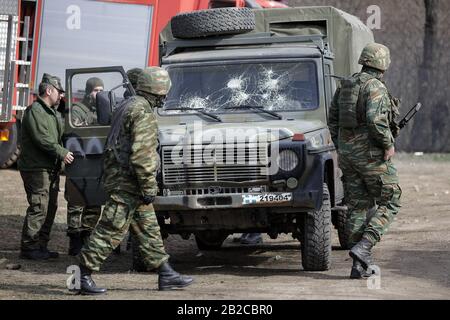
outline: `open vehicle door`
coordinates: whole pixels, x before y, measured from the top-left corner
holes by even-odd
[[[110,129],[111,114],[116,106],[129,95],[135,95],[134,91],[122,66],[111,67],[72,69],[66,70],[66,97],[64,146],[74,154],[75,161],[66,167],[65,171],[67,180],[66,187],[66,196],[68,201],[75,205],[91,206],[104,204],[106,197],[101,181],[103,166],[103,154],[105,142]]]

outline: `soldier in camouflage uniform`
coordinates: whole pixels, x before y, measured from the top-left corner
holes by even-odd
[[[87,241],[87,239],[97,223],[101,214],[101,206],[88,206],[86,207],[73,205],[72,203],[68,202],[67,207],[67,234],[70,239],[68,254],[72,256],[75,256],[79,254],[83,243]],[[73,104],[71,112],[71,119],[74,126],[91,126],[97,124],[96,103],[96,94],[104,90],[104,84],[102,80],[96,77],[92,77],[86,82],[84,99],[81,102],[77,102]]]
[[[97,287],[91,277],[92,271],[99,271],[100,267],[115,247],[119,245],[130,227],[132,232],[139,242],[139,249],[145,263],[149,269],[156,269],[159,275],[158,284],[159,290],[185,287],[191,284],[193,279],[175,272],[168,263],[169,256],[165,252],[157,219],[152,204],[158,190],[156,178],[156,172],[159,166],[159,157],[157,151],[157,141],[158,129],[153,109],[161,106],[162,99],[170,89],[171,83],[167,71],[157,67],[151,67],[144,70],[138,78],[137,89],[137,96],[133,96],[126,100],[114,111],[110,133],[107,140],[104,164],[104,187],[109,196],[100,221],[94,230],[88,242],[83,248],[80,255],[81,285],[80,293],[91,295],[106,293],[106,289]]]
[[[372,263],[371,250],[381,239],[388,229],[391,223],[401,207],[400,203],[401,191],[397,171],[391,160],[395,153],[395,138],[398,133],[394,128],[394,119],[398,112],[398,105],[397,100],[392,99],[382,79],[390,64],[390,53],[388,48],[381,44],[370,44],[363,50],[359,62],[363,67],[361,72],[342,82],[334,97],[330,111],[329,125],[333,140],[338,150],[340,167],[343,171],[345,196],[348,207],[347,225],[351,248],[350,255],[353,259],[353,265],[350,277],[356,279],[367,277],[367,269]],[[373,206],[377,207],[376,212],[372,215],[367,214]]]
[[[126,74],[127,74],[128,79],[134,90],[136,91],[138,78],[141,73],[142,73],[143,69],[139,68],[134,68],[127,70]],[[140,253],[133,250],[133,261],[132,270],[135,271],[140,272],[144,272],[148,271],[145,265],[142,263],[137,264],[136,261],[140,261]],[[129,235],[127,242],[127,250],[131,250],[133,241],[131,232]],[[128,98],[132,96],[132,94],[128,88],[124,93],[124,99]]]

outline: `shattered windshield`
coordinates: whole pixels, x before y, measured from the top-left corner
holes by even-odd
[[[317,109],[319,102],[319,98],[316,66],[314,62],[293,62],[229,64],[206,66],[173,67],[168,69],[173,85],[168,95],[164,106],[165,110],[176,109],[200,109],[210,112],[223,112],[227,109],[239,107],[256,107],[274,111],[292,111]]]

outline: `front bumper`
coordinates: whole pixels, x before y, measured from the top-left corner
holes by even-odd
[[[172,211],[195,210],[227,209],[264,208],[294,208],[305,211],[318,210],[322,207],[323,195],[323,184],[325,180],[324,174],[325,162],[331,159],[331,153],[328,152],[314,155],[297,189],[284,192],[267,192],[270,194],[277,194],[292,193],[291,201],[267,203],[244,203],[244,196],[250,195],[255,196],[259,196],[264,194],[257,194],[253,193],[247,194],[229,194],[207,195],[195,195],[159,196],[155,198],[154,206],[157,211]]]
[[[227,209],[261,208],[274,207],[279,207],[314,209],[317,201],[317,197],[321,196],[320,190],[297,190],[294,192],[275,192],[259,194],[252,193],[250,194],[234,194],[183,196],[157,196],[154,203],[155,210],[160,211],[173,211],[196,210]]]

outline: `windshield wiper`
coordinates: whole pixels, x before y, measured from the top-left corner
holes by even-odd
[[[166,111],[173,110],[179,110],[184,111],[188,110],[190,111],[194,111],[198,113],[202,114],[218,122],[222,122],[222,119],[215,115],[205,111],[201,109],[190,108],[184,107],[180,107],[176,108],[169,108],[165,109]]]
[[[242,105],[240,106],[227,107],[224,109],[248,109],[261,112],[269,115],[273,117],[279,119],[277,120],[281,120],[283,119],[282,116],[277,113],[267,110],[265,110],[263,106],[242,106]]]

